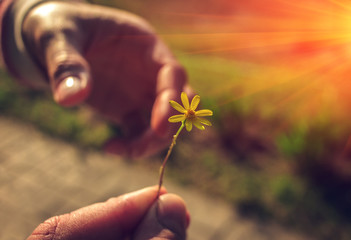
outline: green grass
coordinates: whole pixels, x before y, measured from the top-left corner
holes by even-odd
[[[93,117],[88,109],[84,107],[79,107],[67,109],[58,106],[52,99],[51,95],[48,93],[30,90],[19,86],[2,71],[0,71],[0,113],[19,118],[37,125],[40,129],[51,135],[57,136],[69,141],[78,142],[81,146],[88,147],[99,148],[113,133],[113,129],[103,121],[96,117]]]

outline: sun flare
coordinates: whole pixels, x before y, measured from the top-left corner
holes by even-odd
[[[228,58],[233,60],[233,69],[238,72],[235,76],[231,76],[220,80],[222,84],[216,84],[218,80],[214,79],[209,85],[207,94],[221,98],[220,104],[226,104],[235,101],[249,98],[260,105],[264,105],[273,114],[288,114],[290,119],[319,114],[327,108],[333,108],[333,114],[345,117],[349,116],[347,109],[351,109],[351,79],[351,2],[344,0],[314,0],[308,1],[270,0],[262,1],[258,0],[238,1],[221,0],[223,7],[220,14],[216,14],[209,10],[166,13],[182,18],[184,23],[180,23],[175,28],[182,29],[174,32],[164,32],[161,36],[183,50],[183,53],[191,57],[205,55]],[[203,70],[211,66],[199,66],[199,71]],[[221,99],[225,95],[227,99]]]

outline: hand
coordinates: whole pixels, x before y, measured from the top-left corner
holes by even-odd
[[[192,91],[188,85],[185,72],[162,41],[158,38],[149,24],[142,19],[132,14],[115,9],[83,3],[61,2],[57,1],[40,4],[29,12],[23,23],[23,35],[24,41],[30,53],[47,75],[55,101],[64,106],[72,106],[85,102],[95,109],[99,113],[115,123],[120,124],[125,136],[123,141],[116,139],[109,142],[105,149],[115,153],[135,157],[150,155],[169,145],[175,129],[170,129],[170,125],[167,121],[168,117],[173,114],[168,102],[170,99],[178,101],[181,91],[185,91],[188,95],[192,95]]]
[[[163,239],[176,239],[181,240],[186,238],[186,229],[189,223],[189,217],[183,200],[177,196],[172,194],[168,194],[163,190],[159,200],[155,201],[157,191],[157,187],[150,187],[138,191],[113,198],[103,203],[99,203],[82,208],[68,214],[63,215],[51,218],[38,226],[27,240],[57,239],[68,240],[98,240],[102,239],[107,240],[112,239],[116,240],[129,238],[137,240],[158,238]]]

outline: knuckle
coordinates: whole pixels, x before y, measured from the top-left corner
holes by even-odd
[[[63,36],[66,38],[72,38],[77,31],[77,27],[74,23],[69,15],[63,12],[61,8],[57,6],[57,3],[43,3],[37,6],[29,12],[25,19],[23,27],[24,32],[28,35],[31,35],[38,45],[43,48],[49,44],[53,40],[59,36]]]

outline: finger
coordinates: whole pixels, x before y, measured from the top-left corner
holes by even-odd
[[[195,95],[190,85],[186,83],[186,75],[184,69],[177,64],[167,64],[160,71],[158,78],[157,94],[158,94],[154,103],[151,118],[151,127],[141,136],[136,140],[125,144],[128,149],[129,157],[136,159],[153,155],[169,146],[173,135],[179,126],[175,124],[169,124],[168,119],[171,115],[176,114],[175,110],[170,106],[169,101],[174,100],[179,101],[182,90],[191,98]],[[116,142],[115,146],[109,145],[111,152],[120,153],[120,142]],[[117,149],[114,151],[111,149]]]
[[[134,240],[159,239],[174,239],[181,240],[186,239],[186,230],[189,224],[189,215],[186,209],[184,201],[179,197],[173,194],[166,194],[161,196],[157,202],[153,204],[148,213],[139,226],[135,233],[133,237]]]
[[[46,63],[49,77],[55,101],[64,106],[74,106],[84,101],[88,96],[91,90],[91,79],[89,65],[71,41],[65,37],[59,37],[52,41],[47,50],[46,55]]]
[[[31,10],[24,21],[23,28],[24,37],[27,44],[34,56],[36,56],[43,66],[49,79],[55,101],[64,106],[71,106],[79,104],[86,99],[89,94],[91,87],[91,81],[89,65],[82,55],[82,49],[84,45],[84,35],[76,23],[76,21],[67,10],[68,4],[52,3],[43,3]]]
[[[152,108],[151,119],[151,126],[137,139],[133,141],[129,140],[113,139],[106,143],[104,149],[109,153],[125,156],[136,159],[142,157],[148,157],[160,151],[169,145],[173,134],[175,133],[177,126],[172,124],[169,124],[168,119],[170,115],[176,112],[170,107],[169,100],[180,100],[180,94],[186,82],[186,75],[184,70],[178,63],[170,63],[163,66],[159,72],[157,82],[157,96]],[[191,92],[191,88],[187,86],[187,92]]]
[[[162,67],[158,75],[157,84],[157,94],[156,99],[153,106],[151,118],[151,127],[155,133],[159,135],[161,138],[165,138],[170,137],[173,133],[171,129],[175,130],[174,126],[168,125],[168,119],[170,115],[177,113],[169,106],[169,100],[179,101],[181,92],[187,80],[186,74],[183,68],[178,64],[170,63]]]
[[[165,139],[161,138],[150,129],[149,129],[140,136],[133,140],[124,139],[118,138],[113,138],[109,140],[105,143],[103,148],[105,152],[123,157],[132,158],[130,159],[137,160],[143,158],[149,157],[166,148],[171,143],[171,139]]]
[[[50,219],[38,226],[27,240],[58,239],[73,239],[77,240],[82,239],[88,240],[97,239],[123,239],[133,231],[141,221],[155,200],[157,195],[158,187],[150,187],[115,198],[113,198],[103,203],[98,203],[75,211],[71,213],[55,217]],[[165,193],[165,189],[162,189],[161,195]]]
[[[183,93],[184,91],[187,95],[189,99],[194,99],[192,98],[196,95],[194,91],[189,84],[186,84],[183,88]]]

